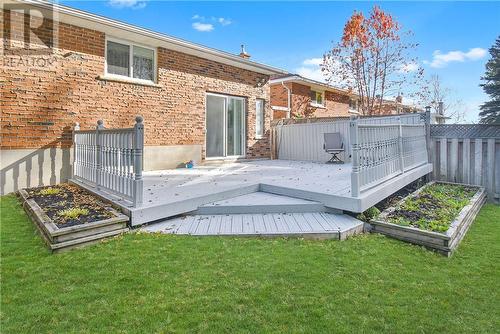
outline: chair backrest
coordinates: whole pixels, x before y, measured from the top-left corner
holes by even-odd
[[[325,150],[330,150],[341,149],[343,148],[343,144],[342,140],[341,135],[338,131],[337,133],[324,133],[324,138]]]

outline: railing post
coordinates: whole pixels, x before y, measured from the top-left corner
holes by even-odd
[[[431,152],[431,141],[430,137],[431,123],[431,113],[430,108],[428,108],[425,113],[425,126],[426,142],[427,154],[428,158],[428,162],[431,162],[432,153]]]
[[[143,181],[142,177],[143,163],[144,134],[144,129],[143,118],[140,116],[136,116],[136,123],[134,127],[133,146],[133,159],[134,177],[133,202],[134,206],[142,204],[143,198]]]
[[[359,197],[360,189],[360,176],[359,153],[359,139],[358,124],[358,120],[355,116],[351,116],[349,131],[350,133],[351,152],[352,158],[351,186],[351,195],[354,197]]]
[[[98,120],[97,122],[96,131],[96,165],[95,173],[96,186],[97,190],[100,190],[100,187],[102,183],[102,144],[100,134],[100,130],[104,129],[104,124],[102,120]]]
[[[70,177],[75,178],[76,173],[75,172],[77,160],[77,151],[76,136],[75,131],[79,131],[80,129],[80,124],[77,122],[75,122],[75,123],[72,135],[73,135],[72,139],[73,143],[73,157],[72,176]]]
[[[403,137],[402,124],[401,117],[399,116],[397,117],[399,130],[398,133],[398,149],[400,165],[401,173],[404,173],[404,158],[403,153],[404,155],[403,148]]]

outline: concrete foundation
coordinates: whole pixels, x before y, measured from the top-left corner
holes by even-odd
[[[144,171],[162,170],[180,167],[192,159],[197,164],[201,163],[202,157],[202,145],[173,145],[171,146],[146,146],[144,149]]]
[[[3,195],[24,188],[34,187],[55,184],[68,180],[71,176],[72,164],[72,149],[50,148],[42,148],[38,149],[0,150],[0,162],[1,166],[0,177],[0,194]]]

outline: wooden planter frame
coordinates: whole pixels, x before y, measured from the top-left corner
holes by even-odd
[[[463,208],[451,224],[449,229],[444,233],[434,232],[412,227],[403,226],[387,222],[387,216],[391,213],[407,199],[414,197],[427,187],[435,183],[451,184],[471,187],[471,185],[438,181],[440,182],[431,182],[412,193],[401,200],[396,205],[385,210],[375,219],[370,222],[372,232],[380,233],[397,239],[424,246],[447,256],[451,255],[465,235],[468,229],[473,222],[479,211],[486,200],[486,193],[485,188],[477,186],[478,190],[471,199],[469,203]]]
[[[26,190],[22,189],[17,192],[23,201],[23,206],[25,210],[35,224],[46,244],[52,252],[59,252],[95,243],[105,238],[115,236],[123,233],[129,230],[127,226],[129,217],[120,213],[112,208],[106,208],[115,216],[109,219],[83,224],[60,228],[47,216],[34,199],[30,197]]]

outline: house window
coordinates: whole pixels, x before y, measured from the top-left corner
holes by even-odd
[[[311,90],[310,95],[311,93],[311,104],[323,106],[324,104],[324,93],[319,91]]]
[[[264,100],[262,99],[257,99],[256,102],[256,138],[263,138],[264,134],[264,123],[265,117],[264,104]]]
[[[357,111],[358,107],[357,104],[357,100],[351,98],[349,102],[349,109],[353,111]]]
[[[155,65],[154,67],[155,59],[154,49],[144,47],[132,44],[110,40],[108,40],[106,46],[106,73],[112,75],[123,76],[136,79],[148,81],[155,81]]]

